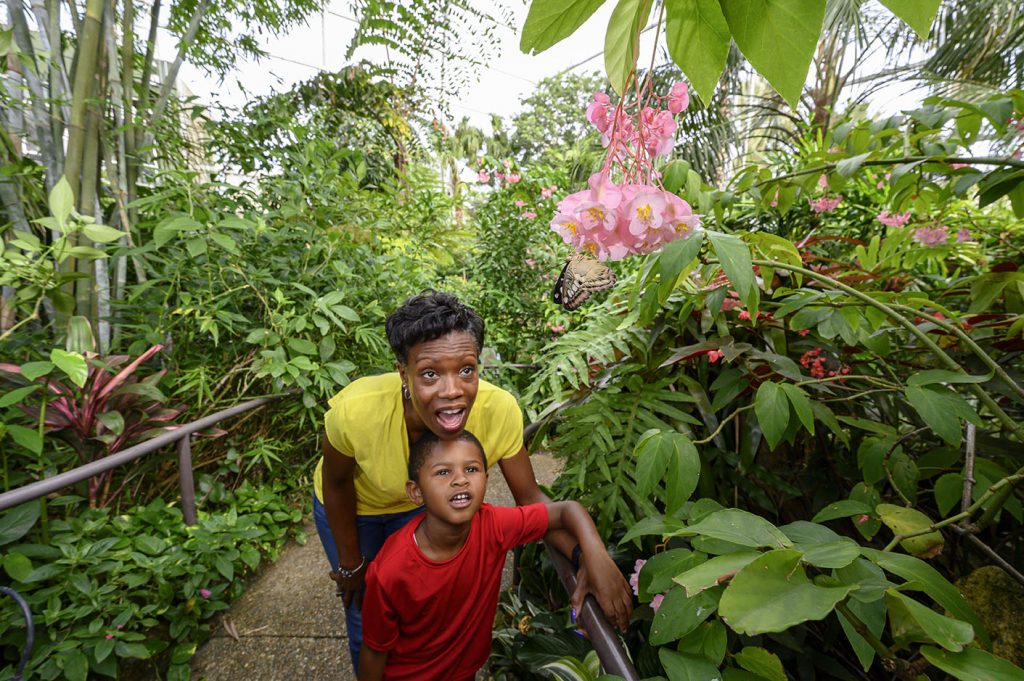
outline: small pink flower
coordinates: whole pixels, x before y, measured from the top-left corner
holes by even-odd
[[[212,594],[210,590],[205,588],[201,588],[200,590],[199,588],[199,595],[204,599],[209,599]]]
[[[541,197],[545,199],[550,198],[558,188],[554,186],[549,187],[541,187]]]
[[[522,218],[529,219],[533,219],[537,217],[537,214],[531,211],[524,211],[521,215]]]
[[[884,225],[892,227],[902,227],[909,221],[911,214],[909,211],[901,214],[891,214],[883,211],[876,216],[879,221]]]
[[[855,522],[860,525],[864,524],[870,520],[870,517],[866,514],[864,514],[857,517]]]
[[[962,243],[967,242],[972,240],[972,235],[970,231],[966,228],[962,228],[957,231],[956,237],[956,243]]]
[[[657,612],[661,605],[665,597],[664,594],[656,594],[652,599],[650,606],[654,612]]]
[[[486,170],[482,170],[478,172],[478,182],[484,184],[489,183],[491,178],[490,174]]]
[[[565,326],[563,325],[552,325],[550,328],[553,333],[561,333],[565,331]]]
[[[934,228],[922,227],[913,232],[912,240],[924,246],[934,246],[944,244],[949,240],[948,226],[939,226]]]
[[[819,188],[828,188],[828,178],[826,174],[820,174],[819,178],[817,183]]]
[[[495,171],[494,176],[500,181],[504,181],[506,180],[506,176],[503,172],[499,171]]]
[[[634,566],[634,570],[628,579],[635,595],[639,596],[638,589],[638,585],[639,575],[646,562],[644,559],[637,559]]]
[[[505,169],[508,170],[511,168],[511,164],[510,160],[507,159],[502,162]]]
[[[515,184],[521,180],[521,175],[513,172],[507,175],[506,179],[509,184]]]
[[[733,309],[738,308],[742,306],[742,301],[739,300],[738,297],[731,296],[724,299],[721,305],[721,311],[729,311]]]
[[[724,353],[718,350],[710,350],[707,355],[709,362],[716,362],[724,357]]]
[[[745,321],[750,319],[750,313],[746,310],[744,310],[739,313],[738,318]]]
[[[798,331],[798,335],[805,337],[805,336],[809,335],[810,331],[809,329],[803,329]]]
[[[521,200],[515,200],[513,204],[517,207],[522,207],[526,205],[525,201]]]
[[[535,267],[536,264],[534,260],[528,257],[525,261],[526,266],[531,269]]]
[[[667,107],[672,114],[677,114],[688,108],[689,101],[688,88],[687,84],[683,82],[678,82],[672,86],[669,93]]]
[[[122,630],[124,626],[123,624],[118,624],[116,628],[118,629],[116,630]]]
[[[819,214],[830,212],[834,210],[838,206],[842,199],[842,195],[831,198],[825,196],[809,201],[812,211]]]
[[[109,633],[104,637],[108,640],[113,639],[114,637],[112,633]]]

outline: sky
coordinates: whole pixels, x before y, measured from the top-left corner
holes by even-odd
[[[345,0],[331,0],[325,12],[310,19],[308,25],[296,27],[286,34],[265,37],[262,48],[271,55],[258,62],[241,62],[236,72],[227,76],[222,82],[187,64],[182,65],[179,77],[191,91],[205,101],[237,106],[246,103],[245,90],[255,96],[284,91],[296,83],[310,78],[319,70],[336,70],[345,65],[345,52],[355,30],[356,24]],[[585,61],[574,69],[579,72],[602,71],[604,34],[614,3],[608,1],[570,38],[539,55],[527,56],[519,51],[519,33],[529,8],[525,2],[513,7],[515,17],[510,26],[498,29],[500,56],[480,72],[480,81],[455,102],[450,103],[452,115],[459,119],[465,116],[476,126],[488,132],[491,112],[507,117],[519,111],[521,99],[531,94],[539,80]],[[158,40],[158,57],[172,61],[177,47],[172,37],[165,33]],[[641,44],[641,55],[650,55],[653,31],[648,31]],[[355,57],[380,58],[371,51],[359,51]]]

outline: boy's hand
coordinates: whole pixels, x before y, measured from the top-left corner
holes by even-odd
[[[587,594],[593,594],[604,613],[612,625],[625,632],[631,618],[633,603],[632,591],[628,583],[611,558],[606,554],[602,556],[584,558],[577,573],[577,586],[572,596],[572,605],[578,613],[582,613],[583,602]]]

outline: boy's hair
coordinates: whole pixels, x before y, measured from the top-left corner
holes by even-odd
[[[483,347],[485,327],[483,320],[469,307],[450,294],[428,289],[408,299],[386,318],[385,328],[389,343],[398,361],[403,364],[407,363],[409,349],[418,343],[436,339],[453,332],[467,332],[473,335],[476,341],[478,354]]]
[[[442,440],[435,434],[429,430],[411,446],[408,464],[408,480],[418,483],[418,475],[424,463],[428,457]],[[487,469],[487,462],[483,447],[480,441],[469,430],[464,430],[452,441],[465,441],[473,444],[479,451],[484,469]]]

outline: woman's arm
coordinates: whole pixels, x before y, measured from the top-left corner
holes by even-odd
[[[359,607],[366,568],[360,548],[356,522],[356,494],[354,485],[355,459],[340,452],[332,446],[326,436],[323,445],[324,462],[322,472],[323,504],[339,556],[340,566],[332,566],[332,570],[340,567],[353,570],[362,565],[349,579],[332,571],[331,576],[337,583],[346,608],[350,605],[354,596]]]
[[[624,630],[628,624],[632,609],[632,593],[627,581],[604,549],[602,542],[600,554],[593,552],[588,555],[580,540],[581,547],[584,551],[577,577],[577,588],[572,600],[581,602],[587,593],[592,593],[605,614],[615,625]],[[535,503],[553,503],[537,484],[527,451],[524,446],[517,455],[499,460],[499,466],[518,506]],[[563,529],[552,528],[543,539],[567,557],[571,556],[578,538]],[[592,528],[593,524],[585,510],[580,507]],[[595,528],[594,535],[601,542]]]
[[[376,651],[364,644],[361,649],[360,654],[360,660],[358,674],[358,681],[379,681],[383,678],[383,674],[388,654],[387,652]]]

